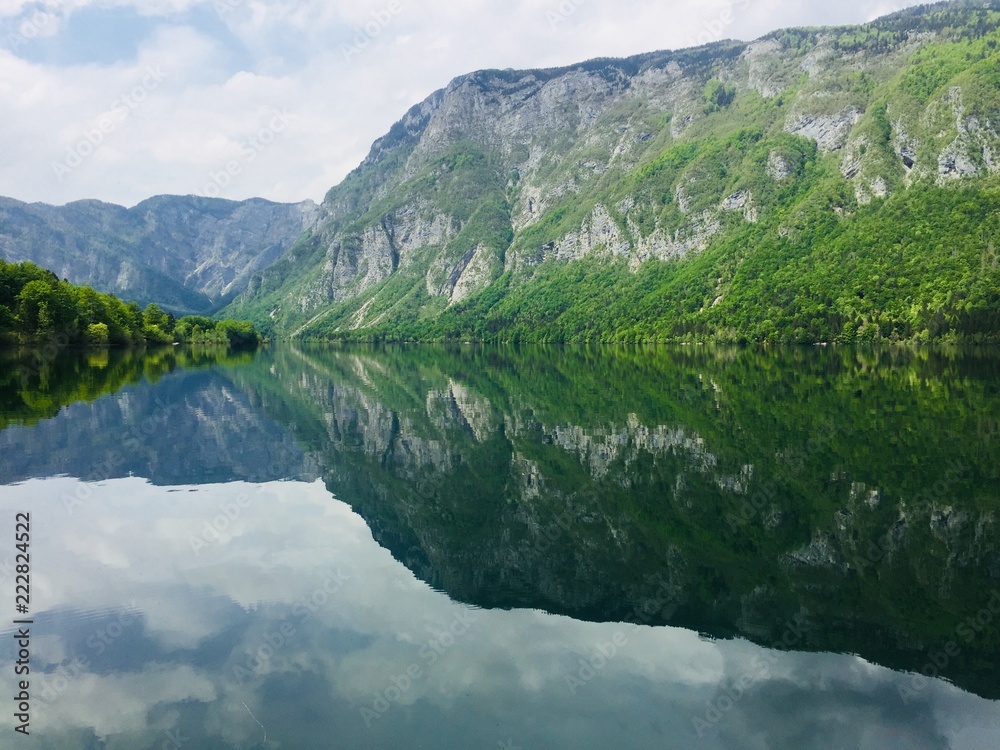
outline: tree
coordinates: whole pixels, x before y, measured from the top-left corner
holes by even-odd
[[[713,78],[706,85],[704,92],[704,96],[707,103],[706,112],[711,113],[726,108],[735,100],[736,90],[732,85],[728,85],[718,79]]]
[[[150,303],[143,312],[143,325],[149,327],[154,326],[166,333],[171,333],[173,330],[173,320],[172,316],[162,310],[159,306],[154,303]]]
[[[260,340],[260,336],[250,322],[228,319],[218,322],[217,329],[219,332],[224,333],[231,348],[251,348],[257,346]]]
[[[68,284],[52,284],[43,280],[35,280],[27,283],[18,294],[18,327],[23,334],[29,337],[48,337],[61,332],[70,335],[75,333],[76,308]]]
[[[88,345],[94,347],[108,347],[110,340],[109,329],[106,323],[94,323],[87,326],[86,339]]]

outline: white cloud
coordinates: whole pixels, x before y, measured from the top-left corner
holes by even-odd
[[[510,3],[487,0],[458,4],[443,0],[366,0],[362,2],[307,0],[62,0],[43,6],[59,17],[46,30],[71,48],[78,32],[65,18],[86,10],[128,9],[155,20],[155,31],[141,41],[137,55],[113,64],[80,63],[55,66],[30,53],[40,40],[26,40],[12,52],[0,50],[0,139],[19,146],[0,159],[0,192],[21,199],[59,203],[90,196],[131,205],[153,194],[203,192],[212,174],[224,169],[274,108],[287,108],[296,118],[281,135],[251,160],[245,159],[221,195],[238,199],[257,195],[278,200],[318,199],[363,158],[372,143],[412,105],[459,74],[486,67],[530,68],[569,64],[594,57],[630,55],[720,37],[751,38],[784,25],[867,21],[874,13],[870,4],[819,5],[801,0],[747,0],[704,2],[684,0],[667,5],[646,0],[522,0]],[[77,168],[60,180],[52,163],[63,161],[115,99],[139,85],[148,66],[159,65],[168,76]],[[40,6],[18,0],[0,0],[0,16],[17,25]],[[879,4],[879,13],[914,3]]]
[[[176,14],[205,3],[205,0],[44,0],[40,3],[35,0],[8,0],[12,8],[20,6],[34,7],[39,4],[48,12],[66,15],[88,8],[109,9],[130,9],[142,15],[155,16],[167,16]]]
[[[71,731],[81,728],[90,728],[100,740],[112,735],[142,733],[148,728],[150,710],[158,705],[179,703],[183,701],[208,702],[216,698],[211,680],[190,666],[168,667],[150,664],[142,672],[114,675],[82,674],[74,680],[71,691],[48,704],[36,701],[34,718],[38,725],[43,725],[46,732]]]
[[[13,16],[20,15],[26,7],[31,4],[31,0],[0,0],[0,17]]]

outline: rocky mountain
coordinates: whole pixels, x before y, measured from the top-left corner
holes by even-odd
[[[413,108],[376,143],[363,163],[324,198],[316,227],[276,264],[255,274],[228,312],[294,335],[345,338],[715,339],[810,341],[892,338],[991,337],[1000,329],[1000,274],[993,238],[998,228],[996,174],[1000,167],[1000,4],[962,0],[911,9],[858,27],[781,30],[749,43],[725,41],[694,49],[592,61],[555,70],[491,70],[460,77]]]
[[[43,204],[28,204],[0,197],[0,258],[10,261],[31,261],[76,284],[83,284],[144,304],[155,302],[176,313],[209,312],[246,289],[248,277],[275,262],[313,223],[319,210],[310,200],[299,204],[279,204],[259,199],[239,202],[190,196],[157,196],[130,208],[94,201],[79,201],[59,207]]]

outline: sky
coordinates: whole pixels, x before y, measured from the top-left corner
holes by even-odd
[[[618,57],[664,49],[679,49],[725,38],[749,40],[787,26],[861,23],[917,3],[904,0],[845,0],[835,3],[805,0],[431,0],[0,0],[0,187],[0,196],[60,205],[74,200],[95,199],[131,206],[156,194],[191,194],[239,200],[255,197],[287,202],[321,198],[367,155],[371,143],[413,106],[458,75],[485,68],[538,68],[566,65],[598,57]]]

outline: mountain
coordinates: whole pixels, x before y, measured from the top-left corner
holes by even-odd
[[[297,204],[279,204],[259,199],[239,202],[190,196],[157,196],[129,209],[97,201],[79,201],[59,207],[39,203],[29,204],[0,197],[0,260],[30,261],[51,270],[61,278],[146,304],[154,302],[175,313],[209,312],[245,289],[248,276],[276,261],[314,221],[318,208],[310,201]]]
[[[364,162],[325,196],[317,222],[278,263],[255,273],[226,314],[251,319],[279,334],[324,338],[392,339],[849,341],[956,338],[985,341],[1000,336],[1000,268],[995,247],[1000,199],[1000,3],[963,1],[912,8],[862,26],[782,30],[750,43],[725,41],[693,49],[597,60],[553,70],[489,70],[460,77],[413,108],[375,143]]]

